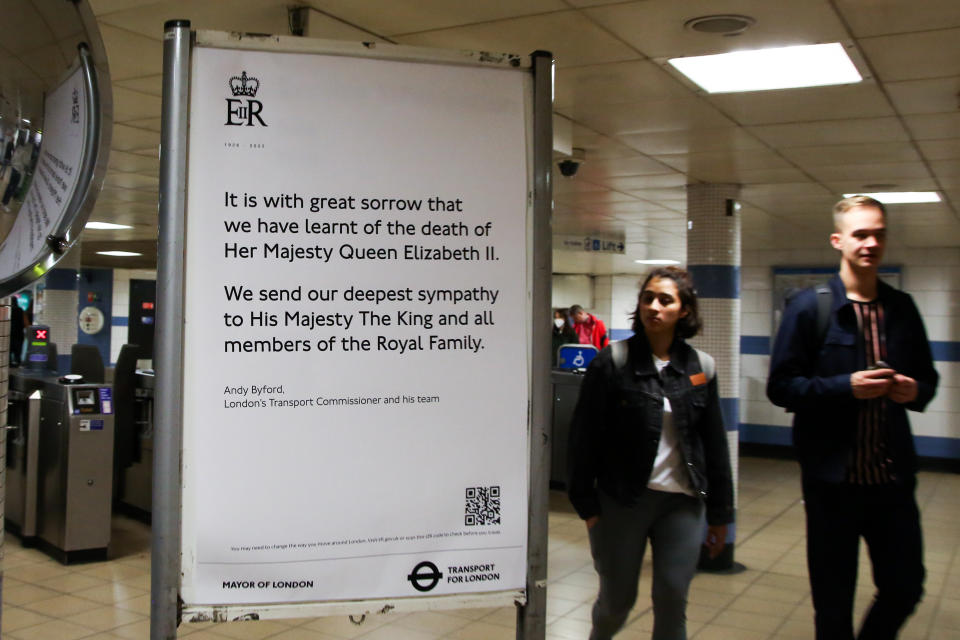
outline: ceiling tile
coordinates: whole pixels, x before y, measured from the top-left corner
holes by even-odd
[[[83,39],[84,28],[80,22],[75,11],[64,10],[62,5],[41,0],[32,0],[30,4],[43,21],[55,39],[77,42]],[[8,16],[16,15],[17,19],[11,22],[16,25],[16,30],[27,34],[31,33],[26,21],[30,19],[26,14],[26,10],[19,8],[23,5],[21,1],[5,0],[4,5],[4,10]],[[4,34],[4,45],[7,46],[7,34]],[[32,39],[37,40],[38,35],[34,34]]]
[[[951,177],[953,178],[960,177],[960,159],[954,158],[955,159],[943,160],[937,160],[930,163],[932,172],[939,178],[946,178]]]
[[[602,208],[603,213],[617,217],[626,216],[633,218],[640,216],[655,218],[659,218],[680,215],[676,209],[660,206],[662,203],[654,203],[644,200],[634,200],[636,201],[613,203],[607,204]],[[685,210],[685,202],[683,206]]]
[[[578,175],[582,175],[585,180],[602,181],[611,177],[664,174],[671,171],[671,168],[656,160],[645,156],[638,155],[630,158],[607,159],[585,162],[582,166]]]
[[[578,175],[574,177],[563,176],[554,168],[552,184],[554,196],[601,191],[609,191],[608,187],[589,181]]]
[[[685,187],[688,178],[682,173],[676,172],[667,174],[635,176],[612,177],[602,181],[604,185],[614,189],[632,192],[643,189],[659,189],[671,187]]]
[[[910,163],[878,164],[854,164],[838,166],[812,166],[807,169],[815,178],[825,183],[838,182],[858,182],[862,184],[885,183],[905,180],[929,178],[930,174],[926,166],[922,162]]]
[[[553,53],[558,67],[585,65],[636,59],[640,57],[638,53],[578,13],[570,11],[525,18],[520,18],[396,37],[397,42],[404,44],[460,49],[493,51],[525,55],[537,50],[547,50]]]
[[[617,202],[632,201],[634,197],[622,192],[608,190],[603,191],[592,191],[557,195],[554,199],[557,203],[574,206],[585,206]]]
[[[827,165],[831,166],[853,164],[920,162],[920,157],[912,143],[906,142],[834,145],[811,147],[790,147],[782,149],[781,153],[784,157],[802,167],[807,168]]]
[[[54,44],[58,38],[50,29],[33,3],[28,0],[4,0],[3,12],[4,16],[0,30],[2,37],[2,45],[5,50],[14,54],[20,54],[46,46]]]
[[[574,124],[573,131],[573,148],[583,149],[586,160],[618,158],[633,156],[637,155],[637,150],[615,139],[596,132],[581,125]]]
[[[111,77],[114,81],[145,76],[152,76],[162,71],[162,43],[159,39],[162,33],[158,32],[156,38],[150,38],[122,29],[101,22],[99,26],[108,58]]]
[[[92,9],[95,15],[98,19],[107,14],[112,12],[132,9],[138,7],[142,7],[153,4],[157,4],[158,0],[89,0]]]
[[[733,149],[738,150],[765,149],[766,145],[743,129],[736,127],[727,127],[714,129],[679,130],[637,134],[626,134],[619,136],[620,140],[637,150],[649,155],[679,154],[696,153]]]
[[[112,188],[107,186],[102,189],[97,201],[98,206],[105,203],[113,203],[134,202],[157,205],[158,197],[156,193],[151,194],[147,191],[134,190],[119,188]]]
[[[774,202],[793,202],[800,198],[820,198],[832,196],[831,192],[817,182],[800,182],[796,183],[766,184],[745,185],[741,191],[741,199],[759,202],[769,201]]]
[[[123,80],[114,80],[113,85],[156,96],[162,96],[163,75],[161,74],[138,78],[131,78]]]
[[[104,180],[105,187],[129,189],[147,190],[157,192],[159,180],[158,175],[152,176],[148,176],[132,173],[122,173],[113,171],[107,174]]]
[[[158,133],[142,129],[131,127],[123,124],[115,123],[113,129],[113,134],[111,144],[111,148],[126,151],[131,151],[135,149],[142,149],[148,147],[158,148],[160,137]]]
[[[789,168],[789,163],[773,152],[767,149],[740,150],[730,149],[725,151],[671,155],[658,155],[656,158],[681,171],[690,171],[726,167],[734,170],[741,169],[746,170],[768,168]]]
[[[860,45],[872,64],[880,80],[886,82],[960,75],[960,28],[867,38],[859,40]]]
[[[938,188],[936,182],[930,177],[920,177],[918,178],[904,178],[896,180],[897,190],[906,191],[932,191]],[[830,181],[825,183],[825,186],[839,196],[846,193],[861,193],[871,191],[869,184],[862,181]],[[883,182],[890,182],[886,180]]]
[[[310,0],[305,3],[320,11],[354,24],[363,25],[374,32],[389,36],[441,29],[458,26],[495,21],[568,9],[567,5],[561,0],[526,0],[519,2],[512,0],[486,0],[482,2],[451,2],[447,0],[418,0],[414,2],[398,2],[394,0],[366,0],[360,3],[353,0]]]
[[[689,90],[656,64],[645,60],[632,61],[558,69],[556,75],[555,108],[562,110],[569,110],[575,112],[577,107],[603,104],[632,103],[670,98],[689,98]]]
[[[913,225],[905,226],[900,235],[903,243],[908,246],[921,248],[940,247],[955,247],[960,245],[960,225],[954,224],[945,224],[941,225]]]
[[[690,175],[701,181],[711,183],[737,183],[744,184],[783,183],[792,183],[803,180],[808,177],[801,171],[792,167],[749,169],[737,169],[733,167],[715,166],[691,171]]]
[[[813,121],[892,116],[894,112],[887,99],[873,82],[865,82],[860,84],[796,89],[777,91],[763,91],[709,95],[708,100],[739,124],[748,125]]]
[[[113,104],[114,122],[120,122],[155,117],[161,113],[161,98],[151,95],[134,91],[120,87],[113,87]]]
[[[124,123],[130,126],[155,132],[160,133],[162,129],[162,118],[158,117],[156,118],[151,118],[130,120]],[[150,155],[155,156],[157,151],[153,150]]]
[[[897,118],[871,118],[754,126],[747,129],[775,148],[839,144],[851,144],[908,140],[908,135]]]
[[[699,98],[612,105],[581,110],[576,113],[575,119],[596,130],[613,136],[629,134],[667,131],[712,129],[730,127],[733,123],[713,107]]]
[[[916,140],[928,140],[960,138],[960,113],[948,113],[946,114],[912,115],[904,117],[907,127]]]
[[[960,27],[960,13],[957,9],[956,0],[923,0],[922,6],[901,0],[835,0],[836,5],[855,35],[859,37],[940,29],[952,27]]]
[[[960,105],[960,76],[955,77],[885,83],[885,87],[897,111],[902,114],[949,113],[956,111]]]
[[[113,171],[127,172],[132,173],[152,173],[159,176],[159,158],[153,159],[116,150],[112,150],[109,155],[108,168]]]
[[[98,18],[99,23],[116,27],[159,41],[163,36],[163,27],[166,20],[185,19],[190,21],[192,29],[215,29],[223,31],[253,32],[285,35],[289,34],[287,7],[281,3],[252,2],[248,0],[218,0],[214,2],[198,2],[194,0],[165,0],[152,4],[113,12]]]
[[[917,143],[923,156],[929,160],[938,160],[955,159],[960,158],[960,138],[952,138],[954,139],[920,141]]]
[[[811,2],[807,0],[726,0],[721,6],[701,0],[644,0],[603,7],[584,9],[586,14],[651,58],[712,54],[734,50],[837,41],[848,37],[842,24],[827,2]],[[686,20],[712,13],[748,15],[756,19],[756,24],[737,37],[726,37],[692,31],[684,28]]]

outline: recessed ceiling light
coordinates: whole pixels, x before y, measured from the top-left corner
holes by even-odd
[[[86,223],[85,227],[86,229],[105,230],[132,229],[132,225],[127,225],[105,222],[91,221]]]
[[[142,256],[143,254],[138,252],[118,251],[98,251],[97,254],[102,255],[120,257],[129,257]]]
[[[732,52],[722,54],[668,59],[669,63],[684,75],[709,93],[736,92],[771,90],[853,83],[862,81],[862,77],[840,43],[817,44]]]
[[[688,20],[684,25],[688,29],[704,33],[728,36],[738,35],[742,33],[756,22],[754,18],[748,16],[731,14],[714,15],[702,16]]]
[[[633,261],[638,264],[651,265],[677,265],[681,262],[674,260],[662,259],[638,260]]]
[[[884,204],[903,204],[926,203],[937,203],[941,202],[941,198],[937,192],[875,192],[873,193],[844,194],[844,198],[856,196],[867,196],[879,201]]]

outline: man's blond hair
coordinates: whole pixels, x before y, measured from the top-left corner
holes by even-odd
[[[887,213],[884,204],[877,200],[871,197],[862,195],[856,195],[845,198],[836,203],[833,209],[833,218],[835,230],[840,232],[840,221],[843,215],[847,213],[850,209],[857,207],[872,207],[880,210],[885,220]]]

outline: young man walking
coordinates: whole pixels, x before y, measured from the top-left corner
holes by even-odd
[[[807,526],[807,557],[818,640],[863,640],[894,639],[923,594],[924,574],[920,518],[915,498],[917,460],[906,410],[922,411],[934,395],[938,381],[923,323],[911,297],[879,280],[878,271],[887,240],[886,213],[883,204],[864,195],[843,199],[834,208],[834,229],[829,242],[840,254],[840,269],[824,289],[807,289],[789,302],[773,348],[766,394],[773,403],[794,412],[793,441],[801,467]],[[852,616],[861,536],[867,543],[877,592],[856,636]]]

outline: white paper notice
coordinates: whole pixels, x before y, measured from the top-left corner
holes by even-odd
[[[11,231],[0,247],[0,275],[10,276],[36,264],[46,249],[46,239],[61,221],[77,186],[84,149],[84,135],[87,125],[86,93],[82,68],[78,67],[64,82],[45,96],[41,146],[31,182]],[[29,169],[30,159],[26,157],[18,170],[24,173]]]
[[[196,48],[193,54],[189,149],[184,405],[184,598],[188,604],[288,603],[498,591],[525,587],[528,489],[528,353],[526,74],[520,71],[326,56]]]

